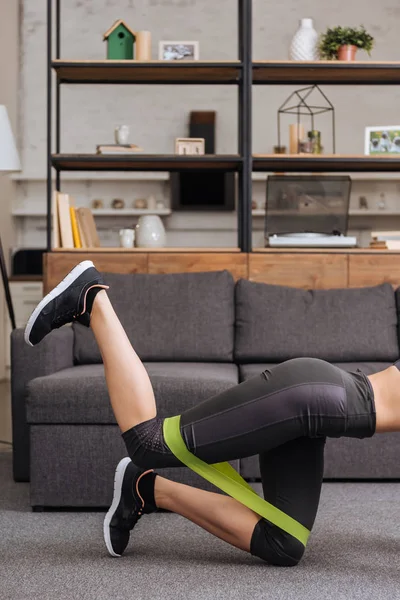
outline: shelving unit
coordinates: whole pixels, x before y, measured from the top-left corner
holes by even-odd
[[[355,173],[357,179],[380,179],[375,173],[387,173],[390,179],[400,179],[400,157],[378,157],[359,155],[252,155],[252,85],[307,85],[311,84],[342,85],[400,85],[400,62],[357,61],[353,62],[323,61],[308,62],[298,61],[252,61],[252,0],[238,0],[239,48],[238,61],[197,61],[181,63],[158,61],[141,62],[131,61],[61,60],[60,25],[60,0],[47,0],[48,32],[48,56],[47,73],[48,95],[47,226],[47,247],[51,249],[51,221],[52,175],[54,168],[56,189],[60,189],[60,172],[66,172],[73,179],[74,172],[101,172],[98,178],[111,179],[115,176],[104,175],[106,170],[127,178],[147,171],[159,176],[163,181],[167,176],[165,172],[198,169],[214,169],[237,172],[239,181],[238,208],[238,246],[242,252],[252,252],[252,216],[263,216],[251,209],[252,181],[261,181],[263,172],[326,172]],[[143,155],[111,157],[61,153],[60,116],[61,86],[67,84],[105,84],[236,85],[238,89],[238,115],[239,125],[238,154],[225,156],[183,157],[172,155]],[[52,56],[53,33],[52,29],[53,15],[52,6],[55,1],[56,34],[56,57]],[[52,72],[56,72],[55,109],[55,136],[52,129],[53,111]],[[354,216],[365,214],[373,215],[373,211],[351,211]],[[389,216],[389,212],[379,211],[378,215]]]
[[[171,61],[157,61],[71,60],[61,59],[61,0],[47,0],[47,129],[48,133],[47,148],[47,249],[51,251],[51,211],[53,187],[52,182],[52,171],[56,171],[55,184],[57,190],[61,189],[61,171],[157,171],[208,170],[233,171],[238,173],[238,247],[246,251],[251,245],[251,42],[252,0],[238,0],[238,61],[187,61],[178,63]],[[108,156],[63,154],[61,150],[61,89],[63,84],[109,84],[236,85],[238,89],[238,154],[196,157],[169,155]],[[53,70],[56,74],[55,105],[55,132],[53,132]],[[53,38],[53,16],[55,24],[55,58],[52,52]]]

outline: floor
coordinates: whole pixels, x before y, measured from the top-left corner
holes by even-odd
[[[0,382],[0,452],[5,451],[11,451],[12,434],[11,417],[11,405],[10,384],[9,380],[4,382]],[[3,443],[7,441],[7,444]]]
[[[303,561],[294,569],[271,567],[259,560],[224,543],[177,515],[156,513],[148,516],[139,523],[123,559],[109,558],[104,545],[102,531],[103,514],[99,512],[57,512],[33,513],[30,507],[28,483],[14,483],[12,476],[11,445],[0,443],[0,600],[69,600],[74,597],[89,600],[123,600],[134,597],[138,600],[239,600],[249,597],[255,600],[332,600],[388,600],[400,600],[399,576],[400,568],[400,484],[324,484],[315,528]],[[10,389],[9,382],[0,382],[0,440],[7,442],[12,440]]]
[[[400,600],[400,545],[399,496],[400,484],[324,484],[319,513],[305,556],[299,566],[294,568],[272,567],[212,536],[178,515],[159,513],[144,516],[133,533],[124,557],[116,559],[109,556],[104,545],[102,527],[104,516],[102,512],[56,512],[33,513],[30,508],[28,483],[15,483],[12,478],[11,453],[0,452],[0,600],[131,600],[242,600],[248,598],[258,600]]]

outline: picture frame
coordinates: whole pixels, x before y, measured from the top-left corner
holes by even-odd
[[[365,127],[365,132],[364,151],[366,155],[383,156],[391,155],[400,157],[400,125],[392,126],[385,125],[383,126]]]
[[[205,154],[205,138],[176,138],[175,143],[175,153],[178,155],[184,155],[199,156]]]
[[[184,62],[185,61],[199,60],[199,41],[159,41],[159,60],[178,61]]]

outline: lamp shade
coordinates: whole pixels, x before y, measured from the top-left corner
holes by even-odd
[[[19,157],[6,108],[4,105],[0,105],[0,171],[12,172],[21,170],[21,167]]]

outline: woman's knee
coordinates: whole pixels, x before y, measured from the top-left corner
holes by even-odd
[[[252,537],[250,550],[251,554],[260,558],[272,565],[289,567],[295,566],[300,562],[305,550],[305,546],[298,540],[278,527],[261,518],[254,530]]]

